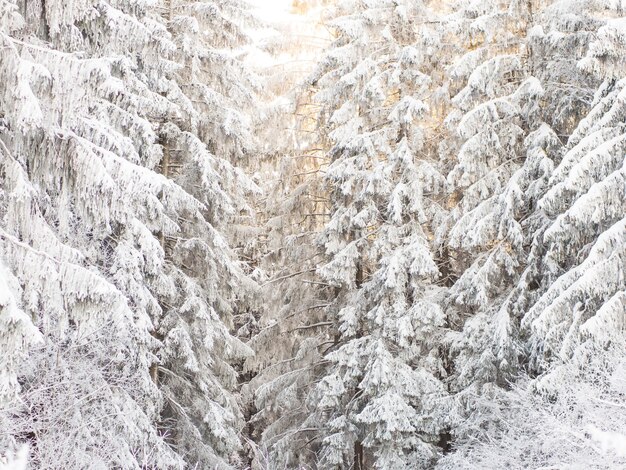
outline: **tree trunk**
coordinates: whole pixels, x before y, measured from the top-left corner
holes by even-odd
[[[169,176],[170,154],[169,147],[167,143],[163,143],[163,156],[161,164],[162,175],[166,178],[170,177]],[[165,236],[162,230],[159,236],[162,248],[165,252],[166,247],[165,246]]]
[[[170,155],[169,145],[165,142],[162,142],[163,152],[163,157],[161,163],[161,174],[167,179],[169,175]],[[150,365],[149,373],[154,383],[158,385],[159,379],[158,363],[156,362]],[[166,252],[166,241],[164,233],[162,229],[159,235],[159,240],[165,256]],[[156,329],[150,332],[152,336],[160,340],[163,339]]]
[[[357,440],[354,445],[354,470],[365,470],[364,459],[364,448],[361,442]]]
[[[364,275],[363,262],[359,260],[357,267],[356,278],[355,280],[357,289],[361,287],[364,281]]]

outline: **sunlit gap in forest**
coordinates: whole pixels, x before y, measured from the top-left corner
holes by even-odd
[[[311,71],[323,50],[328,47],[332,39],[330,32],[324,23],[322,6],[327,2],[321,1],[281,0],[249,0],[261,23],[250,33],[253,39],[252,47],[246,58],[246,63],[261,74],[269,76],[267,84],[277,97],[288,92]]]

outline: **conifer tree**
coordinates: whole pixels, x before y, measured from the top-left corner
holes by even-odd
[[[511,3],[504,12],[483,4],[478,14],[469,7],[463,14],[470,19],[470,27],[459,27],[460,32],[478,30],[478,43],[471,42],[473,49],[458,60],[453,70],[467,70],[467,64],[479,57],[488,57],[486,61],[470,74],[466,85],[452,100],[457,107],[446,120],[459,131],[458,163],[448,176],[454,204],[451,214],[449,231],[442,231],[442,243],[452,256],[453,267],[459,277],[450,290],[450,300],[462,317],[466,312],[472,316],[452,344],[452,352],[456,357],[456,373],[461,389],[472,383],[496,382],[503,386],[517,372],[522,352],[517,333],[522,314],[521,300],[533,297],[541,282],[532,264],[536,258],[535,238],[545,223],[543,214],[538,208],[539,202],[549,187],[549,179],[562,158],[564,142],[584,113],[598,79],[582,72],[577,65],[589,46],[588,27],[598,26],[591,14],[595,6],[577,1],[571,9],[562,2],[541,6]],[[489,30],[488,35],[482,28],[489,22],[500,26]],[[464,107],[469,110],[464,116],[458,112]],[[473,131],[469,130],[473,123],[480,123]],[[444,148],[448,152],[455,146],[448,144]]]
[[[59,2],[4,4],[2,38],[7,58],[0,67],[7,84],[2,99],[4,112],[0,132],[3,148],[3,254],[8,269],[21,283],[20,304],[43,334],[45,346],[33,351],[20,377],[26,407],[20,413],[11,432],[16,438],[30,441],[34,465],[49,468],[89,468],[96,466],[179,468],[186,464],[224,468],[236,463],[241,412],[235,396],[236,374],[230,364],[249,353],[246,347],[228,333],[230,318],[248,283],[225,238],[215,226],[243,207],[242,195],[254,186],[229,163],[251,147],[251,138],[232,110],[244,104],[234,98],[219,135],[214,127],[202,128],[202,122],[214,122],[206,110],[197,109],[180,74],[195,57],[174,42],[163,17],[153,13],[146,2],[84,2],[67,6]],[[212,80],[238,85],[231,79],[241,67],[233,57],[228,73],[216,70]],[[212,18],[216,5],[203,4],[196,9]],[[166,16],[177,6],[167,1]]]
[[[623,242],[619,242],[617,233],[623,233],[623,149],[620,145],[621,113],[619,75],[620,60],[610,53],[602,54],[588,29],[596,29],[606,44],[603,50],[610,51],[619,46],[607,40],[615,21],[597,18],[620,14],[594,2],[556,2],[533,12],[534,23],[528,35],[528,69],[535,72],[545,91],[530,128],[538,126],[522,143],[526,156],[519,169],[506,183],[505,191],[517,188],[523,256],[519,258],[517,274],[510,279],[500,305],[489,299],[489,307],[498,309],[496,315],[486,320],[479,314],[467,321],[455,351],[459,385],[488,383],[503,375],[512,380],[523,368],[545,376],[519,387],[508,400],[535,399],[544,407],[541,412],[551,413],[550,397],[574,401],[582,407],[588,406],[582,396],[568,396],[571,377],[594,365],[586,380],[592,380],[608,357],[622,357],[612,346],[623,343]],[[474,456],[487,448],[480,439],[508,439],[505,424],[491,410],[489,402],[504,393],[486,386],[484,396],[475,401],[468,421],[456,428],[458,453],[443,461],[453,469],[465,455]],[[600,80],[604,80],[595,93],[591,109],[586,116],[587,101]],[[477,454],[473,450],[477,437],[481,443]],[[563,455],[574,450],[566,445]],[[592,393],[605,393],[601,386]],[[500,385],[509,386],[510,382],[500,380]],[[497,212],[499,221],[507,219]]]
[[[294,432],[308,414],[303,404],[315,381],[315,373],[322,359],[320,352],[327,347],[328,335],[324,312],[331,287],[320,279],[316,272],[321,253],[314,240],[328,215],[328,198],[322,187],[322,177],[327,166],[326,143],[321,140],[316,126],[318,105],[313,101],[314,88],[304,80],[308,71],[302,64],[315,65],[309,59],[325,45],[328,32],[316,23],[323,12],[320,4],[329,2],[304,1],[294,3],[290,16],[294,23],[280,24],[276,33],[264,40],[263,49],[276,57],[276,63],[263,71],[266,92],[256,130],[262,148],[255,163],[255,172],[264,188],[264,197],[257,202],[259,238],[253,249],[255,262],[254,275],[260,284],[258,310],[254,318],[248,318],[240,331],[242,335],[252,336],[249,344],[256,353],[245,362],[244,373],[251,379],[242,389],[249,402],[250,419],[247,430],[252,440],[250,454],[252,468],[272,468],[299,453]]]
[[[308,419],[286,437],[293,442],[281,448],[280,462],[288,465],[303,464],[315,457],[317,468],[366,468],[413,468],[431,461],[436,455],[435,445],[445,424],[444,402],[445,390],[440,380],[443,369],[436,352],[437,342],[445,318],[436,303],[440,291],[432,284],[439,272],[429,250],[429,223],[439,213],[431,200],[444,186],[419,123],[429,122],[429,108],[423,98],[429,93],[430,79],[423,71],[431,65],[414,42],[430,40],[432,33],[424,27],[415,33],[415,25],[425,21],[428,13],[425,6],[383,1],[364,4],[345,2],[339,8],[333,24],[339,36],[311,80],[318,89],[315,100],[321,105],[320,124],[332,147],[326,181],[332,204],[330,219],[319,236],[328,260],[319,270],[322,280],[334,287],[334,299],[326,311],[330,344],[323,350],[325,361],[316,368],[317,384],[307,398]],[[297,454],[300,447],[312,450]]]
[[[447,177],[450,213],[438,235],[439,249],[447,255],[453,282],[447,296],[448,312],[452,325],[464,327],[458,334],[451,335],[451,349],[455,362],[455,390],[460,391],[474,383],[497,382],[503,385],[517,367],[518,350],[515,335],[515,323],[507,309],[507,299],[525,256],[523,219],[545,172],[544,152],[553,150],[554,136],[548,126],[541,127],[538,117],[538,102],[545,92],[537,78],[531,76],[526,57],[526,45],[520,37],[523,30],[528,27],[531,13],[525,2],[470,2],[449,16],[449,24],[460,52],[449,70],[449,90],[457,90],[451,101],[453,108],[444,121],[450,134],[441,147],[442,160],[455,162]],[[526,149],[532,149],[533,155],[525,166]]]
[[[623,123],[625,82],[608,79],[597,91],[592,110],[581,122],[568,141],[568,150],[550,178],[550,188],[539,202],[539,208],[546,216],[546,224],[535,240],[544,248],[535,247],[542,254],[539,268],[544,281],[541,295],[524,316],[522,326],[528,330],[531,349],[532,364],[540,370],[578,358],[582,366],[587,356],[623,337],[623,325],[626,256],[623,240],[626,208],[625,203],[626,173],[624,156],[626,141]]]

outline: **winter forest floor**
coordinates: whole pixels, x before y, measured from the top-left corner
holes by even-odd
[[[626,0],[0,0],[0,470],[527,470],[626,470]]]

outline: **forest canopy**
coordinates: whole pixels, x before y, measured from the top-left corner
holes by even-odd
[[[622,0],[208,0],[0,0],[0,469],[414,470],[419,469],[626,469],[626,1]]]

